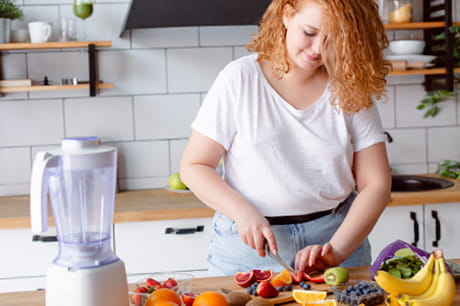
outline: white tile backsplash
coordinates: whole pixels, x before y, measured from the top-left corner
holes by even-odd
[[[256,31],[256,26],[219,26],[159,28],[128,30],[120,37],[131,0],[96,0],[93,15],[86,20],[87,39],[112,41],[112,47],[98,49],[97,62],[100,81],[114,84],[114,89],[99,90],[97,97],[88,97],[88,90],[25,92],[7,94],[0,98],[0,195],[25,194],[29,192],[30,167],[36,152],[57,148],[63,136],[94,135],[101,137],[104,143],[116,146],[119,150],[119,189],[162,188],[166,186],[169,173],[179,171],[179,163],[190,132],[190,125],[206,93],[220,70],[232,60],[248,54],[246,46]],[[394,142],[386,144],[393,173],[406,174],[433,172],[441,158],[460,159],[460,104],[457,100],[440,103],[441,111],[437,117],[422,119],[424,112],[415,109],[424,95],[424,75],[388,76],[388,103],[377,102],[384,129],[392,135]],[[77,77],[81,80],[88,80],[88,59],[86,50],[74,49],[32,51],[6,51],[2,53],[3,78],[30,78],[41,80],[45,75],[56,84],[62,78]],[[72,0],[18,0],[25,14],[24,20],[14,20],[13,29],[26,28],[28,22],[41,20],[52,22],[54,26],[54,40],[58,37],[59,17],[73,18]],[[390,39],[401,38],[412,34],[418,38],[422,31],[386,31]],[[460,21],[460,1],[453,1],[455,12],[454,21]],[[421,0],[414,0],[416,18],[420,17]]]
[[[132,48],[161,48],[184,47],[194,47],[198,46],[198,27],[173,27],[169,28],[154,28],[132,29]]]
[[[232,60],[232,48],[228,47],[212,47],[208,48],[194,48],[172,49],[167,50],[167,67],[168,90],[170,93],[191,92],[200,92],[207,91],[221,69]]]
[[[30,147],[19,147],[17,148],[0,148],[0,185],[7,184],[24,184],[29,182],[30,178],[30,171],[31,167],[30,158]]]
[[[134,139],[133,105],[131,97],[93,97],[95,98],[71,99],[66,100],[64,104],[64,115],[66,119],[65,126],[65,133],[67,137],[86,135],[93,135],[97,136],[104,141],[128,141]]]
[[[170,171],[169,166],[169,150],[168,141],[143,141],[141,142],[130,142],[116,143],[120,155],[118,173],[119,177],[125,179],[164,177],[169,176]]]
[[[395,86],[396,106],[396,126],[399,128],[410,127],[414,127],[416,126],[421,127],[451,125],[455,125],[456,118],[455,117],[456,113],[455,111],[456,105],[455,101],[450,101],[442,102],[441,104],[442,109],[436,117],[423,118],[425,111],[423,110],[418,110],[417,107],[425,96],[424,88],[420,85],[401,85],[399,86]]]
[[[28,101],[0,102],[0,147],[17,146],[24,146],[44,144],[52,144],[57,142],[64,134],[63,109],[61,100],[26,100]]]
[[[200,46],[225,46],[242,45],[246,45],[250,41],[252,37],[257,31],[257,26],[203,26],[199,27],[200,35]]]
[[[422,128],[416,129],[393,129],[388,131],[392,136],[394,140],[392,143],[387,143],[387,148],[389,159],[391,164],[410,163],[427,163],[426,144],[426,130]]]
[[[145,94],[166,93],[165,49],[149,49],[147,50],[111,51],[99,52],[99,75],[101,80],[110,83],[114,83],[115,88],[107,92],[108,95]]]
[[[187,138],[191,132],[190,125],[196,114],[199,108],[200,102],[200,98],[198,94],[179,94],[175,95],[165,95],[143,96],[136,96],[134,102],[134,112],[136,136],[136,140],[157,139],[164,139]]]
[[[428,148],[428,162],[438,162],[447,159],[451,159],[460,160],[460,127],[458,126],[456,127],[434,127],[428,129],[428,141],[430,145]]]

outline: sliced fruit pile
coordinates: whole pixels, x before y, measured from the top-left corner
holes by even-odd
[[[234,278],[234,282],[240,286],[244,288],[248,287],[252,284],[256,282],[267,281],[271,280],[273,273],[271,270],[264,270],[252,269],[251,271],[247,272],[239,272],[235,274]]]
[[[385,301],[387,305],[425,306],[426,305],[451,305],[455,295],[455,281],[452,275],[447,270],[443,254],[441,250],[435,250],[430,256],[427,262],[412,278],[406,279],[402,279],[393,275],[386,271],[380,270],[376,271],[375,280],[379,286],[389,293]]]
[[[135,292],[141,294],[132,294],[131,299],[133,305],[140,306],[144,305],[146,299],[150,296],[147,295],[150,294],[156,290],[163,288],[169,289],[173,291],[177,289],[178,285],[177,281],[173,278],[169,278],[162,282],[156,280],[152,278],[147,278],[144,284],[138,287]]]

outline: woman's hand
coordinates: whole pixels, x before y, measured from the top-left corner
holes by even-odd
[[[332,246],[329,242],[323,245],[310,245],[304,248],[297,252],[295,260],[295,269],[299,271],[304,271],[308,273],[315,271],[323,271],[329,267],[334,267],[339,265],[340,261],[334,251]]]
[[[259,256],[265,257],[266,254],[265,249],[265,244],[268,244],[272,252],[277,253],[277,247],[275,237],[270,227],[269,221],[257,211],[252,213],[241,212],[236,220],[238,233],[243,242],[253,249],[254,249],[258,252]]]

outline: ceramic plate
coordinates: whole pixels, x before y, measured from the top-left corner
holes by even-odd
[[[392,61],[404,60],[410,63],[415,62],[423,62],[425,63],[427,67],[433,64],[430,63],[435,59],[436,59],[436,56],[430,55],[426,55],[416,54],[414,55],[390,55],[386,56],[386,59]]]

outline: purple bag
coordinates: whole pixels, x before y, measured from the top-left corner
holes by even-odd
[[[415,254],[422,262],[424,264],[426,263],[430,255],[431,254],[414,246],[401,240],[397,240],[384,248],[371,266],[369,270],[370,274],[370,280],[374,280],[375,271],[379,270],[383,262],[394,257],[394,253],[400,249],[406,248],[410,248]]]

